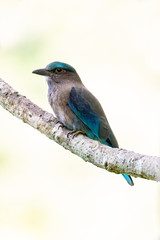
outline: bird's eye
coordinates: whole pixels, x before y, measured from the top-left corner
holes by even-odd
[[[66,70],[62,68],[56,68],[54,72],[57,73],[67,72],[66,71]]]

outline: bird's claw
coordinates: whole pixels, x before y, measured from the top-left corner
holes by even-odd
[[[66,127],[59,121],[58,120],[56,124],[59,124],[58,129],[58,131],[61,127],[62,129]]]
[[[78,130],[74,130],[72,131],[67,134],[67,139],[71,134],[72,138],[73,138],[79,135],[80,134],[86,135],[86,133],[80,130],[76,131]]]

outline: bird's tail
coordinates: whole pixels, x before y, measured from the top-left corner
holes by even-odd
[[[129,185],[133,186],[134,184],[133,180],[132,179],[129,175],[123,174],[122,174],[124,178],[125,178]]]

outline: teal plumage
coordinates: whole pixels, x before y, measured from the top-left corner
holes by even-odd
[[[107,145],[114,148],[118,148],[118,144],[116,139],[108,122],[104,112],[99,102],[88,90],[83,84],[76,71],[73,67],[65,63],[58,62],[54,62],[49,64],[46,68],[33,71],[33,73],[43,75],[48,77],[46,78],[48,85],[48,98],[52,108],[56,115],[59,121],[63,123],[68,129],[72,130],[83,131],[88,137],[99,141],[103,144]],[[125,174],[122,174],[123,176],[132,187],[134,184],[131,177]]]

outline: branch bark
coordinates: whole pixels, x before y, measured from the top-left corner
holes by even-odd
[[[160,181],[160,157],[143,155],[141,154],[119,148],[111,148],[107,146],[103,145],[97,141],[92,140],[83,135],[79,135],[73,138],[72,135],[67,135],[70,131],[63,126],[53,115],[43,110],[28,99],[24,96],[21,95],[10,86],[1,79],[0,80],[0,103],[2,107],[23,121],[23,122],[28,124],[59,144],[73,153],[77,155],[87,162],[89,162],[99,167],[118,174],[121,173],[131,175],[135,177],[139,177],[144,178],[149,180]]]

